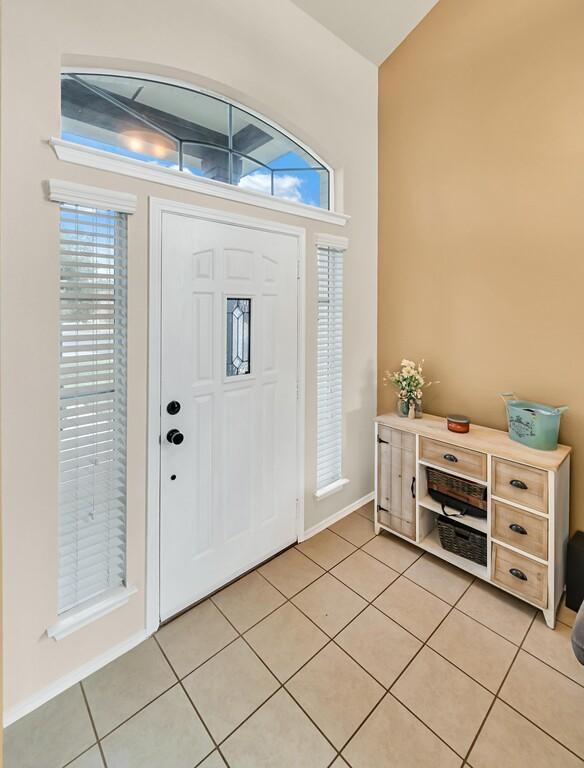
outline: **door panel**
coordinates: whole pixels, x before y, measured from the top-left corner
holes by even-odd
[[[297,454],[297,274],[298,242],[296,237],[196,219],[182,215],[164,214],[162,232],[161,514],[161,618],[166,619],[296,540]],[[165,439],[170,429],[180,430],[185,440],[177,446]],[[167,414],[166,404],[176,399],[182,406],[176,415]],[[249,348],[249,361],[239,367]],[[237,370],[250,371],[239,375],[228,375]]]

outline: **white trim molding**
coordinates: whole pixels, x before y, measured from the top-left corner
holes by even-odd
[[[316,247],[321,247],[325,248],[327,247],[345,251],[349,248],[349,241],[346,237],[334,235],[327,233],[317,233],[315,236],[315,243]]]
[[[63,692],[124,654],[131,650],[149,637],[145,631],[141,630],[102,654],[55,681],[51,684],[17,705],[5,710],[3,718],[3,726],[7,727],[21,718],[25,716]]]
[[[136,195],[61,180],[51,179],[48,181],[49,193],[49,201],[80,205],[95,208],[115,211],[128,214],[136,213],[137,199]]]
[[[352,503],[308,529],[304,531],[301,537],[299,535],[299,542],[306,540],[319,533],[331,525],[352,513],[371,501],[375,499],[375,492],[373,491]]]
[[[80,606],[61,614],[57,622],[47,629],[47,636],[57,641],[66,637],[77,630],[102,617],[127,603],[130,597],[137,592],[137,588],[133,586],[115,588],[107,593],[85,603]]]
[[[314,492],[314,498],[317,500],[321,500],[340,491],[350,482],[349,479],[342,478],[330,484]]]
[[[243,189],[215,180],[199,178],[179,170],[157,166],[102,150],[93,148],[56,138],[50,138],[49,143],[60,160],[136,178],[219,198],[339,226],[343,226],[351,219],[347,215],[305,204],[281,199]]]

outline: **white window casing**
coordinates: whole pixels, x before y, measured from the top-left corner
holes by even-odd
[[[342,394],[343,341],[343,262],[347,243],[346,238],[329,235],[319,235],[316,240],[317,248],[317,279],[318,301],[317,332],[317,439],[316,498],[321,499],[342,489],[349,481],[342,474],[343,411]]]
[[[135,589],[126,583],[126,392],[127,300],[127,215],[135,209],[135,196],[64,182],[50,181],[48,198],[60,203],[60,361],[59,388],[59,555],[58,622],[48,630],[49,636],[58,639],[125,603]]]

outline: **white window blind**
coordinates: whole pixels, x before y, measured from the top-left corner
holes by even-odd
[[[119,212],[63,203],[60,207],[60,420],[59,613],[63,613],[109,590],[125,584],[126,556],[126,395],[127,215]]]
[[[342,358],[343,336],[343,250],[331,247],[319,246],[317,251],[318,273],[318,319],[317,342],[317,492],[341,479],[342,461]]]

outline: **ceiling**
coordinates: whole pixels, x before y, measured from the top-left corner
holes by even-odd
[[[439,0],[292,0],[295,4],[376,65],[380,65],[407,36]]]

